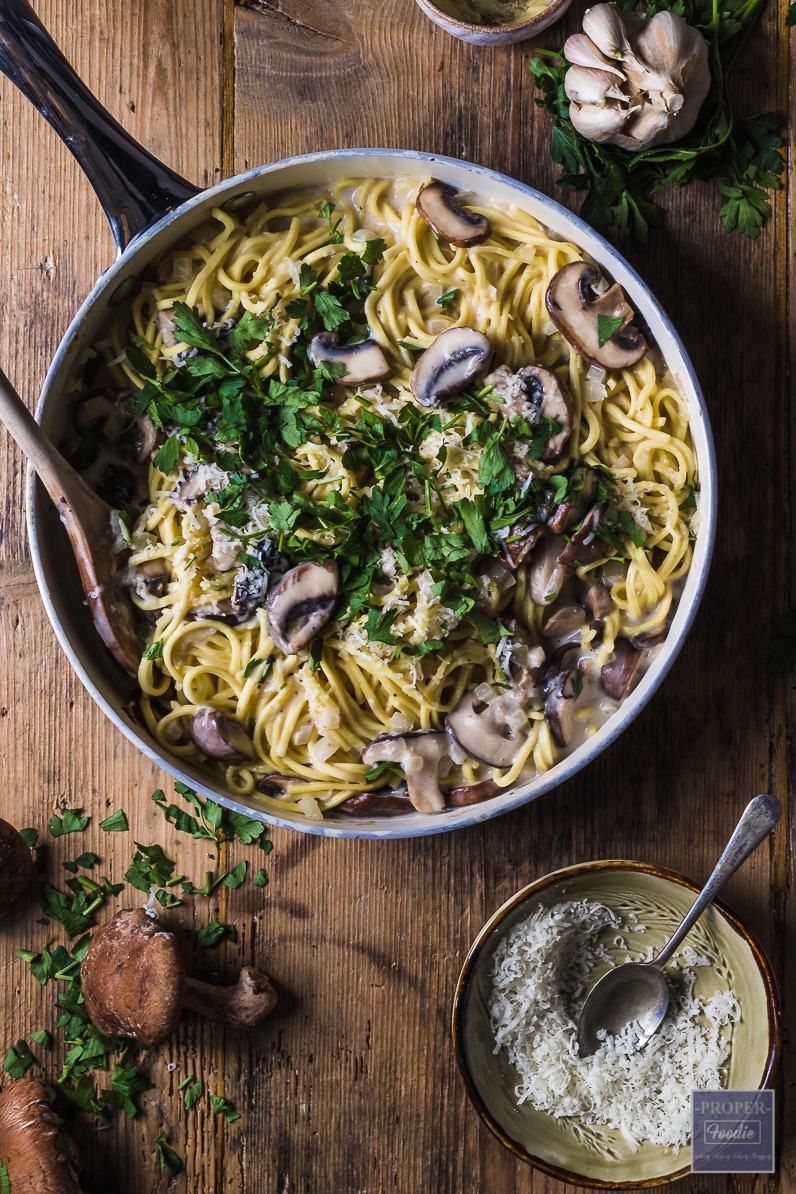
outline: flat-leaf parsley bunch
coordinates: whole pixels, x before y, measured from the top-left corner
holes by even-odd
[[[637,243],[646,244],[650,227],[662,226],[665,215],[652,196],[669,185],[682,185],[694,179],[712,181],[724,201],[720,212],[726,231],[737,229],[754,240],[772,211],[767,192],[780,188],[784,164],[778,117],[772,112],[740,119],[734,115],[727,90],[727,78],[766,0],[649,0],[637,7],[635,0],[616,0],[617,7],[626,12],[639,8],[648,18],[663,10],[673,11],[702,33],[708,44],[712,84],[693,131],[679,141],[633,152],[612,145],[589,141],[576,131],[569,118],[569,102],[564,89],[564,77],[570,65],[561,53],[541,50],[528,64],[544,97],[535,101],[555,116],[550,149],[552,159],[564,168],[557,182],[586,192],[580,215],[600,232],[612,226],[627,231]]]

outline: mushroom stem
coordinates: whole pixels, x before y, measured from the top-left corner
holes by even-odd
[[[190,978],[186,978],[183,1002],[183,1007],[192,1010],[213,1021],[237,1029],[253,1027],[271,1012],[277,1001],[276,993],[267,975],[250,967],[242,967],[237,984],[226,987],[213,985]]]

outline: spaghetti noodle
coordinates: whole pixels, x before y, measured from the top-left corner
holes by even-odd
[[[233,794],[257,796],[266,807],[320,817],[338,806],[379,808],[378,793],[408,790],[421,810],[490,795],[550,766],[608,717],[622,698],[610,676],[645,664],[663,636],[690,561],[696,470],[686,407],[655,348],[626,370],[595,370],[554,326],[544,300],[553,277],[582,254],[520,209],[470,208],[492,224],[488,238],[466,248],[447,244],[419,216],[410,182],[351,179],[319,192],[286,195],[241,217],[218,209],[190,243],[171,251],[99,348],[134,420],[153,436],[145,498],[120,516],[118,546],[128,552],[131,593],[148,630],[139,676],[142,710],[152,735],[174,756],[204,757]],[[451,328],[477,330],[492,346],[489,368],[440,402],[417,403],[410,380],[423,353]],[[378,346],[390,376],[352,384],[336,359],[359,341]],[[303,594],[277,628],[276,603],[295,580]],[[479,747],[471,732],[482,723],[512,748]],[[565,405],[546,409],[538,398],[545,385],[561,386]],[[218,751],[196,732],[210,713]],[[327,589],[325,603],[304,593],[308,578]],[[417,797],[419,779],[430,782],[431,804]],[[332,354],[316,360],[317,336]]]

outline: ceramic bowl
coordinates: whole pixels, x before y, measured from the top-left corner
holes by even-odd
[[[534,37],[563,15],[570,5],[571,0],[435,0],[415,0],[427,17],[452,36],[476,45],[492,46],[516,43]]]
[[[471,947],[460,976],[455,997],[452,1028],[456,1059],[469,1096],[483,1122],[518,1159],[562,1181],[595,1188],[645,1188],[671,1181],[690,1173],[690,1146],[676,1154],[658,1145],[642,1142],[635,1153],[618,1131],[599,1126],[585,1133],[576,1121],[515,1104],[514,1091],[518,1076],[502,1052],[496,1055],[488,1007],[491,997],[493,959],[499,944],[513,927],[528,918],[540,904],[546,909],[567,899],[590,899],[621,913],[637,912],[647,930],[643,933],[623,932],[629,948],[658,950],[689,909],[700,886],[679,874],[650,865],[629,861],[599,861],[567,868],[543,877],[517,893],[490,918]],[[779,998],[770,965],[756,939],[727,906],[716,901],[701,917],[685,943],[718,958],[718,965],[698,968],[695,994],[706,998],[721,990],[733,990],[742,1010],[742,1019],[733,1025],[726,1088],[751,1091],[764,1088],[773,1073],[781,1046]]]

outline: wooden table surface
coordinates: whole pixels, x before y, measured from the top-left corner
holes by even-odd
[[[307,1194],[549,1194],[566,1188],[518,1162],[481,1125],[455,1069],[448,1022],[455,985],[468,946],[487,917],[518,888],[553,869],[592,858],[638,858],[705,879],[744,804],[757,791],[774,791],[787,808],[771,846],[758,851],[726,889],[725,898],[759,935],[780,978],[785,1008],[785,1048],[778,1082],[779,1150],[777,1178],[693,1177],[679,1183],[682,1194],[796,1190],[796,1077],[788,1034],[794,1023],[796,934],[788,808],[793,761],[794,678],[770,675],[766,663],[772,618],[796,605],[793,527],[794,186],[791,178],[757,244],[722,230],[713,189],[698,183],[666,196],[667,224],[646,249],[625,252],[674,319],[703,385],[716,442],[720,490],[718,539],[707,592],[689,639],[657,695],[627,731],[582,774],[525,808],[466,831],[398,842],[330,840],[275,828],[271,855],[239,843],[216,850],[167,824],[150,795],[174,787],[113,728],[74,677],[45,615],[31,569],[24,519],[24,460],[8,438],[0,435],[0,767],[0,816],[36,830],[47,847],[47,883],[64,886],[63,862],[88,849],[100,855],[97,871],[121,882],[136,846],[157,843],[195,881],[245,859],[268,870],[268,886],[220,887],[212,899],[195,898],[168,915],[169,924],[196,929],[213,920],[237,926],[238,941],[194,953],[197,965],[231,980],[243,962],[265,967],[279,987],[280,1007],[258,1030],[238,1035],[186,1016],[177,1034],[144,1062],[155,1088],[140,1098],[141,1112],[97,1134],[83,1113],[70,1126],[84,1153],[84,1187],[91,1194],[181,1191]],[[445,153],[497,168],[577,208],[577,196],[554,185],[546,119],[534,102],[529,43],[486,51],[454,40],[429,22],[411,0],[224,0],[35,0],[36,11],[90,88],[135,138],[200,187],[272,159],[339,146],[389,146]],[[0,362],[32,406],[60,337],[97,276],[115,257],[110,232],[90,187],[49,126],[4,78],[0,83]],[[41,1027],[54,1034],[53,1049],[33,1048],[51,1079],[64,1061],[53,983],[41,987],[15,951],[61,940],[33,898],[0,927],[3,1051]],[[775,109],[794,122],[794,36],[772,0],[736,71],[735,96],[740,113]],[[204,1098],[189,1111],[178,1088],[192,1074],[236,1106],[241,1118],[228,1125]],[[68,805],[91,815],[84,833],[51,839],[48,818]],[[161,1169],[154,1139],[162,1132],[186,1167],[175,1179]],[[536,44],[559,48],[585,7],[576,0],[568,17]],[[116,807],[126,810],[129,833],[102,833],[98,823]],[[103,914],[139,899],[128,886]]]

